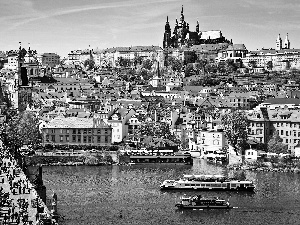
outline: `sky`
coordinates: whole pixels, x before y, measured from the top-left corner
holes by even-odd
[[[243,43],[249,51],[264,48],[275,48],[275,42],[279,33],[283,40],[288,32],[292,48],[300,48],[300,0],[294,0],[163,0],[0,0],[0,52],[18,48],[21,41],[23,48],[28,49],[28,44],[39,53],[53,52],[65,57],[71,50],[92,48],[98,49],[121,46],[152,45],[162,46],[164,28],[167,15],[173,32],[176,18],[180,18],[181,8],[183,4],[185,20],[190,24],[190,30],[195,31],[196,22],[198,19],[201,31],[210,30],[221,30],[223,34],[228,40],[232,39],[235,44]]]

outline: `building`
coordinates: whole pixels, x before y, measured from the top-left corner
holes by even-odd
[[[43,145],[49,144],[54,145],[85,145],[96,146],[111,145],[112,135],[112,128],[102,120],[97,118],[88,118],[66,117],[68,118],[60,117],[56,117],[47,124],[42,128]]]
[[[42,54],[42,65],[45,66],[51,67],[55,67],[55,66],[60,64],[60,56],[55,53],[46,53]]]
[[[271,49],[263,49],[254,51],[250,51],[246,56],[246,57],[242,59],[244,66],[254,69],[258,69],[259,68],[263,70],[273,71],[277,71],[288,70],[293,68],[300,69],[300,49],[290,49],[290,42],[287,34],[283,45],[280,35],[279,35],[276,41],[276,45],[275,49],[269,48]]]
[[[300,143],[300,103],[299,99],[275,99],[270,99],[261,104],[254,109],[248,112],[249,125],[248,130],[249,139],[254,139],[262,143],[267,143],[276,131],[283,140],[283,144],[288,145],[289,152],[293,154],[296,146]]]
[[[208,153],[209,152],[220,150],[225,147],[225,136],[223,130],[219,129],[215,130],[208,130],[202,129],[204,130],[200,130],[196,133],[195,134],[195,138],[189,140],[189,149],[192,150],[196,150],[200,151],[200,155],[203,155]]]
[[[197,22],[195,31],[191,31],[189,25],[185,20],[183,10],[183,5],[182,7],[180,21],[176,20],[174,30],[172,34],[171,29],[167,16],[167,20],[165,26],[165,30],[163,40],[163,48],[170,48],[168,47],[175,48],[182,47],[184,46],[189,47],[194,45],[207,44],[230,43],[222,34],[223,33],[219,30],[200,31],[199,22],[198,20]]]
[[[115,109],[109,113],[108,119],[107,122],[112,128],[112,143],[117,143],[123,141],[123,138],[127,136],[128,132],[128,122],[131,117],[136,113],[134,109],[129,109],[120,107],[120,108]]]

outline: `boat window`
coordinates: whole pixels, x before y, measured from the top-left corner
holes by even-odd
[[[202,187],[205,187],[205,184],[201,184]]]
[[[191,184],[191,186],[195,186],[195,184]]]
[[[185,186],[190,186],[190,184],[185,184]]]
[[[231,184],[231,187],[236,187],[236,184]]]

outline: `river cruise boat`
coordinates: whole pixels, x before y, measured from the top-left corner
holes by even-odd
[[[180,198],[180,202],[175,205],[178,209],[229,209],[233,208],[228,201],[226,201],[217,197],[203,197],[200,195],[196,195],[191,197],[185,196],[184,196]]]
[[[254,191],[255,187],[254,183],[251,181],[245,180],[247,181],[242,181],[228,178],[222,175],[184,175],[184,177],[178,180],[166,180],[159,186],[163,190],[185,189],[200,190],[222,190],[243,191]]]

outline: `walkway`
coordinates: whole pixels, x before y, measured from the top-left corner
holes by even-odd
[[[41,199],[32,185],[11,155],[3,152],[3,149],[0,153],[0,224],[21,225],[50,224],[57,224],[51,219],[50,212]]]

